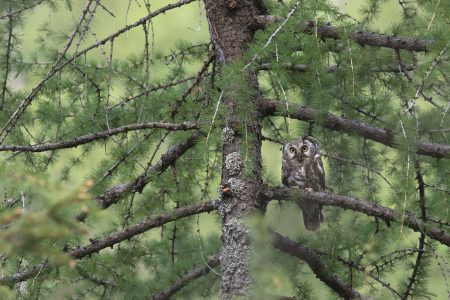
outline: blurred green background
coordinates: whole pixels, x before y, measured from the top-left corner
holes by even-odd
[[[170,54],[181,39],[192,43],[209,42],[208,26],[205,16],[203,1],[199,1],[185,7],[171,11],[154,19],[152,23],[151,57],[159,52]],[[57,9],[42,5],[29,14],[20,36],[23,41],[24,61],[31,61],[37,56],[40,62],[46,63],[45,53],[39,53],[37,38],[47,39],[39,29],[44,27],[58,33],[62,37],[70,33],[70,29],[78,20],[84,1],[76,0],[70,13],[65,7]],[[148,14],[147,7],[138,1],[105,0],[101,2],[114,16],[102,8],[98,8],[88,38],[80,45],[81,49],[107,36],[128,24],[132,23]],[[38,182],[51,196],[47,197],[56,201],[78,191],[85,184],[92,167],[106,155],[105,148],[99,147],[83,167],[71,171],[70,181],[60,182],[60,170],[69,163],[67,158],[77,154],[77,150],[63,150],[56,163],[49,171],[50,177]],[[297,233],[303,231],[303,224],[294,221],[300,212],[293,203],[285,203],[281,206],[277,203],[272,203],[269,207],[266,221],[284,234],[295,237]],[[114,59],[118,60],[144,52],[143,33],[139,26],[116,39],[114,45]],[[397,0],[389,0],[383,4],[380,17],[371,26],[374,31],[384,31],[400,20],[401,10]],[[265,170],[270,169],[269,177],[281,184],[281,162],[280,146],[270,143],[264,143],[263,154]],[[217,217],[207,214],[200,215],[201,232],[205,239],[212,233],[219,233],[220,227]],[[364,0],[335,0],[335,4],[357,20],[360,16],[359,10],[368,2]],[[431,274],[431,290],[437,295],[447,295],[441,268],[435,264]],[[21,74],[9,84],[15,88],[29,90],[40,79]],[[88,58],[96,58],[100,65],[107,68],[109,48],[107,44],[101,48],[89,52]],[[283,279],[281,274],[274,272],[267,280],[280,292],[293,287],[283,285],[289,281]],[[323,294],[315,293],[325,300],[328,295],[323,285],[310,274],[315,290],[323,290]],[[157,82],[164,76],[164,70],[153,69],[149,76]],[[151,12],[167,4],[167,1],[152,1]],[[101,219],[108,223],[108,212],[97,212],[96,220]],[[118,83],[112,91],[113,95],[120,96],[123,89]],[[37,178],[30,177],[25,179],[30,185],[36,183]],[[394,275],[390,282],[396,285],[396,279]],[[416,235],[411,233],[411,241],[416,240]],[[63,44],[66,39],[62,38],[58,45]],[[443,296],[436,299],[444,299],[447,297]],[[192,70],[199,66],[193,65]],[[446,251],[441,247],[440,252]],[[12,165],[6,167],[13,169]],[[400,273],[404,270],[396,270]]]

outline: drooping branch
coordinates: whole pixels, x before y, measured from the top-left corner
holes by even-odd
[[[117,203],[119,199],[131,192],[142,192],[143,188],[151,181],[154,175],[164,172],[169,166],[173,165],[174,162],[197,143],[197,139],[200,137],[201,133],[196,131],[186,140],[172,146],[163,154],[158,162],[151,166],[150,166],[132,182],[124,184],[119,184],[112,187],[103,194],[96,197],[97,203],[101,205],[102,208],[107,208],[113,204]]]
[[[9,151],[32,152],[40,152],[61,149],[71,148],[94,141],[107,138],[115,135],[132,131],[147,129],[163,129],[171,131],[182,130],[190,130],[199,129],[199,125],[197,123],[188,121],[181,124],[177,124],[162,122],[149,122],[127,125],[91,134],[81,136],[71,139],[54,143],[30,145],[21,146],[15,145],[8,145],[0,146],[0,151]]]
[[[84,55],[88,52],[101,46],[114,39],[124,33],[136,27],[140,26],[153,18],[168,11],[193,2],[195,0],[181,0],[179,2],[167,5],[150,13],[146,16],[135,22],[122,28],[114,33],[103,39],[102,39],[80,51],[74,54],[73,57],[62,62],[62,59],[71,43],[76,32],[78,32],[78,26],[74,31],[62,54],[60,55],[61,59],[59,59],[54,63],[49,71],[33,89],[29,95],[24,99],[16,110],[1,130],[0,133],[0,145],[11,132],[22,115],[35,98],[46,82],[66,66],[78,58]],[[84,9],[81,17],[80,18],[80,24],[88,10],[88,6],[85,11]]]
[[[80,259],[98,252],[106,248],[111,247],[123,241],[128,240],[135,236],[154,228],[159,227],[165,224],[182,218],[206,212],[210,212],[217,209],[218,204],[217,200],[206,202],[202,202],[181,207],[174,210],[157,215],[152,215],[140,222],[129,227],[122,231],[110,234],[102,239],[90,239],[90,243],[86,245],[68,251],[69,255],[76,259]],[[0,284],[11,284],[24,281],[36,276],[44,270],[48,271],[53,266],[47,262],[39,265],[20,271],[13,275],[4,276],[0,277]]]
[[[163,122],[149,122],[126,125],[111,129],[90,134],[83,135],[72,139],[53,143],[21,146],[8,145],[0,146],[0,151],[9,151],[32,152],[40,152],[61,149],[73,148],[87,143],[103,139],[115,135],[132,131],[157,128],[171,131],[180,130],[188,130],[199,129],[199,125],[197,123],[188,121],[180,124],[176,124]]]
[[[425,52],[430,50],[430,47],[434,41],[429,39],[423,39],[384,35],[371,32],[359,31],[354,31],[348,34],[349,39],[350,38],[360,45],[367,45],[397,49],[401,49],[418,52]],[[344,35],[335,27],[328,24],[317,26],[314,21],[309,21],[303,28],[303,32],[308,33],[315,33],[317,30],[317,35],[321,38],[341,39]]]
[[[327,113],[323,119],[323,126],[334,131],[341,131],[350,134],[354,134],[383,144],[390,147],[396,147],[396,137],[393,131],[388,129],[380,128],[371,125],[360,121],[347,119],[330,113]],[[266,115],[281,116],[288,117],[304,121],[311,122],[315,120],[319,115],[317,111],[312,108],[293,103],[289,103],[289,113],[286,109],[286,104],[280,101],[266,101]],[[417,154],[429,156],[437,158],[450,158],[450,145],[437,144],[424,141],[416,141]]]
[[[220,262],[218,254],[208,258],[206,262],[206,266],[200,267],[195,268],[181,275],[179,279],[176,281],[169,287],[163,291],[157,294],[153,295],[150,299],[155,300],[162,300],[169,299],[177,292],[194,280],[208,274],[213,268],[218,266]]]
[[[418,218],[412,213],[408,213],[403,217],[394,210],[377,204],[376,203],[364,201],[353,197],[338,195],[327,192],[304,192],[303,197],[326,206],[335,206],[363,213],[367,215],[377,217],[388,222],[394,221],[397,222],[403,222],[404,225],[417,232],[422,232],[432,239],[436,240],[445,245],[450,246],[450,234],[441,229],[430,226],[422,220]],[[268,187],[266,186],[263,193],[268,201],[274,199],[281,200],[290,200],[298,191],[298,189],[282,187]]]
[[[311,269],[315,274],[317,278],[323,282],[343,298],[347,299],[362,298],[360,294],[345,283],[338,277],[330,272],[328,268],[322,263],[320,258],[321,256],[319,252],[315,250],[295,242],[286,237],[283,236],[275,232],[273,234],[274,238],[273,243],[274,247],[292,256],[297,257],[306,262]]]

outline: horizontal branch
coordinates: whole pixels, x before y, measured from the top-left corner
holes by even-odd
[[[94,141],[107,138],[108,137],[127,132],[146,129],[163,129],[171,131],[180,130],[188,130],[199,129],[199,125],[194,122],[185,122],[181,124],[177,124],[161,122],[146,122],[144,123],[140,123],[123,126],[91,134],[81,136],[71,139],[53,143],[20,146],[14,145],[8,145],[0,146],[0,151],[9,151],[32,152],[40,152],[61,149],[71,148]]]
[[[0,278],[0,285],[13,284],[25,281],[32,278],[36,277],[38,274],[42,274],[47,272],[51,270],[51,265],[48,263],[41,263],[41,264],[34,266],[24,270],[18,272],[12,275],[8,275],[2,276]]]
[[[124,184],[118,184],[108,189],[104,194],[97,196],[95,200],[103,208],[107,208],[113,204],[117,203],[122,198],[129,193],[134,192],[142,192],[143,188],[151,181],[154,175],[164,172],[167,168],[175,163],[177,159],[196,144],[201,134],[198,130],[187,139],[187,140],[171,146],[161,157],[159,161],[152,166],[148,166],[146,170],[142,173],[132,182]]]
[[[208,258],[206,262],[206,266],[198,267],[187,272],[181,275],[179,279],[172,284],[171,286],[160,293],[151,296],[151,300],[162,300],[169,299],[177,292],[194,280],[208,274],[211,270],[213,268],[219,265],[220,261],[219,256],[215,255]]]
[[[125,229],[125,230],[111,234],[101,239],[90,239],[90,244],[67,251],[69,255],[76,259],[80,259],[100,251],[106,248],[111,247],[125,240],[128,240],[135,236],[154,228],[159,227],[167,223],[186,217],[206,212],[210,212],[217,209],[217,200],[206,202],[202,202],[178,208],[168,212],[157,215],[152,215],[140,222]],[[36,276],[45,269],[46,270],[53,266],[47,263],[44,263],[39,265],[20,271],[13,275],[4,276],[0,277],[0,284],[11,284],[21,282]]]
[[[396,36],[392,36],[359,30],[348,33],[344,31],[344,35],[340,32],[341,30],[329,24],[321,25],[317,26],[316,22],[310,21],[303,26],[302,32],[310,34],[315,33],[321,38],[341,39],[343,36],[347,36],[360,45],[368,45],[388,48],[397,49],[401,49],[418,52],[425,52],[430,50],[430,46],[435,42],[430,39],[422,39]],[[270,15],[261,15],[256,17],[256,23],[259,28],[264,28],[268,25],[281,20],[279,17]]]
[[[401,49],[418,52],[425,52],[430,50],[430,47],[434,41],[429,39],[421,39],[405,37],[384,35],[371,32],[359,31],[352,31],[347,36],[360,45],[367,45],[397,49]],[[317,35],[322,38],[340,39],[346,35],[339,32],[337,28],[329,24],[317,26],[314,21],[309,21],[303,28],[303,32],[308,33],[315,33],[317,29]]]
[[[307,263],[318,279],[319,279],[323,282],[343,298],[346,299],[355,299],[353,298],[362,299],[361,295],[350,286],[343,282],[337,275],[333,274],[329,271],[328,267],[323,264],[320,258],[321,254],[315,250],[295,242],[275,232],[272,233],[274,238],[273,243],[274,247],[292,256],[299,258]]]
[[[402,65],[401,70],[399,65],[384,65],[370,68],[370,71],[376,73],[383,73],[381,72],[390,73],[399,73],[407,71],[413,71],[416,67],[410,63],[406,65]],[[309,66],[305,64],[299,64],[285,63],[281,65],[284,69],[297,72],[306,72],[310,70]],[[345,68],[342,66],[334,65],[325,69],[325,72],[329,73],[333,73],[339,70]],[[274,66],[269,63],[263,63],[257,66],[257,70],[271,70]]]
[[[360,121],[343,118],[330,113],[328,113],[323,117],[323,126],[334,131],[341,131],[350,134],[355,134],[363,137],[383,144],[390,147],[396,147],[396,137],[393,131],[389,129],[379,128]],[[273,101],[265,103],[266,107],[265,109],[266,115],[283,116],[310,122],[315,121],[319,114],[316,110],[306,106],[302,106],[298,104],[289,103],[289,111],[286,110],[286,104],[280,101]],[[437,158],[450,158],[450,145],[439,144],[422,141],[416,141],[417,154],[429,156]]]
[[[375,203],[362,200],[353,197],[338,195],[326,192],[305,192],[303,195],[304,199],[322,204],[326,206],[334,206],[359,212],[382,219],[389,222],[393,221],[398,222],[402,222],[404,225],[417,232],[424,233],[429,237],[445,245],[450,246],[450,234],[441,229],[430,226],[422,220],[416,217],[414,213],[408,212],[403,218],[395,210],[379,205]],[[298,194],[298,189],[283,187],[264,187],[264,194],[267,200],[271,200],[275,199],[280,200],[291,200],[294,195]]]

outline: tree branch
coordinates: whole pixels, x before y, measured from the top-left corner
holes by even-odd
[[[362,46],[367,45],[396,49],[401,49],[418,52],[427,52],[434,41],[429,39],[423,39],[395,36],[391,36],[358,30],[359,31],[353,31],[347,36]],[[329,24],[321,25],[318,26],[314,21],[309,21],[303,26],[302,33],[312,34],[317,32],[317,35],[321,38],[341,39],[343,35],[339,31],[339,29]],[[260,28],[264,28],[273,23],[281,20],[279,17],[270,15],[260,15],[255,18],[257,27]]]
[[[401,70],[398,65],[384,65],[370,68],[370,72],[381,73],[383,72],[388,73],[401,73],[407,71],[411,71],[418,68],[411,64],[403,65]],[[283,68],[291,71],[300,72],[306,72],[310,70],[309,66],[305,64],[299,64],[285,63],[281,65]],[[270,70],[274,67],[269,63],[262,63],[257,66],[257,70],[265,71],[266,70]],[[325,72],[329,73],[333,73],[340,69],[345,68],[342,66],[334,65],[325,69]]]
[[[359,135],[363,137],[383,144],[390,147],[396,147],[396,137],[393,131],[389,129],[379,128],[360,121],[347,119],[328,113],[323,117],[323,126],[334,131],[341,131],[346,133]],[[281,116],[288,117],[304,121],[311,122],[315,120],[319,114],[317,111],[312,108],[293,103],[289,103],[289,112],[286,111],[286,104],[280,101],[267,101],[265,110],[266,115]],[[441,144],[432,143],[424,141],[416,141],[417,154],[429,156],[437,158],[450,158],[450,146]]]
[[[396,296],[401,297],[401,295],[398,291],[391,287],[391,283],[383,281],[380,277],[374,274],[369,270],[368,270],[364,267],[353,261],[345,258],[339,257],[337,257],[337,260],[343,264],[351,267],[352,268],[361,272],[365,275],[367,275],[377,282],[382,286],[390,291],[392,294]]]
[[[0,151],[9,151],[32,152],[40,152],[61,149],[71,148],[94,141],[102,139],[122,133],[126,133],[132,131],[147,129],[155,129],[153,128],[163,129],[171,131],[180,130],[188,130],[199,129],[199,125],[196,123],[188,121],[181,124],[177,124],[161,122],[149,122],[127,125],[91,134],[81,136],[71,139],[52,143],[21,146],[15,145],[8,145],[0,146]]]
[[[303,197],[326,206],[335,206],[360,212],[370,216],[374,216],[389,222],[391,221],[402,222],[404,225],[417,232],[424,233],[429,237],[440,242],[441,243],[450,246],[450,234],[440,229],[428,225],[422,220],[417,218],[414,213],[407,213],[402,220],[402,216],[392,209],[376,204],[376,203],[364,201],[353,197],[338,195],[326,192],[304,192]],[[280,200],[291,200],[296,193],[298,194],[298,189],[283,187],[271,187],[265,186],[263,189],[263,193],[267,201],[275,199]]]
[[[4,106],[6,92],[7,88],[7,84],[9,75],[10,61],[12,48],[13,30],[13,20],[12,16],[9,16],[8,29],[8,34],[6,52],[5,64],[4,69],[5,67],[5,73],[2,87],[0,103],[0,111],[2,111]]]
[[[24,99],[16,110],[1,130],[0,133],[0,144],[3,142],[15,126],[17,122],[22,115],[35,98],[44,85],[52,76],[79,57],[82,56],[91,50],[105,44],[109,41],[113,40],[117,37],[133,28],[137,27],[145,23],[151,19],[170,10],[174,9],[193,2],[195,0],[182,0],[176,3],[170,4],[158,9],[137,21],[131,24],[126,26],[107,37],[97,42],[74,54],[72,58],[68,59],[63,62],[61,61],[70,45],[75,34],[78,30],[78,26],[75,30],[65,48],[59,59],[55,62],[50,70],[33,89],[31,93]],[[87,12],[87,8],[83,13],[80,19],[80,25],[82,20]]]
[[[42,274],[47,272],[51,270],[51,266],[50,264],[45,262],[35,266],[29,268],[18,272],[12,275],[8,275],[0,277],[0,284],[13,284],[25,281],[32,278],[37,276],[38,274]]]
[[[196,131],[185,141],[179,143],[172,146],[163,154],[158,162],[152,166],[148,166],[146,170],[142,173],[132,182],[124,184],[118,184],[108,189],[104,194],[97,196],[95,200],[103,208],[107,208],[113,204],[117,203],[119,199],[120,199],[130,192],[142,192],[143,188],[150,182],[155,174],[162,173],[187,151],[195,145],[201,134],[199,131]]]
[[[31,9],[35,8],[36,7],[43,3],[46,0],[40,0],[28,6],[26,6],[20,9],[13,11],[7,13],[7,14],[0,16],[0,20],[1,20],[12,17],[12,16],[20,14],[25,11]]]
[[[426,52],[434,42],[433,40],[394,36],[388,36],[386,35],[361,31],[353,31],[347,36],[362,46],[367,45],[397,49],[401,49],[418,52]],[[309,21],[303,28],[303,33],[315,33],[317,29],[317,35],[322,38],[326,38],[339,39],[343,36],[336,27],[328,24],[317,26],[314,21]]]
[[[320,261],[321,254],[317,250],[304,246],[289,239],[273,231],[274,238],[273,243],[274,247],[288,254],[299,258],[307,263],[318,279],[319,279],[332,289],[338,294],[345,299],[362,298],[360,294],[342,281],[340,278],[330,272],[326,266]]]
[[[79,31],[81,25],[89,11],[90,6],[93,0],[87,0],[83,8],[81,15],[75,28],[68,38],[66,43],[62,51],[45,76],[32,90],[30,94],[23,100],[19,106],[6,123],[0,132],[0,144],[2,144],[28,106],[29,106],[38,93],[42,88],[45,82],[49,79],[63,67],[58,68],[58,65],[62,62],[76,35]],[[67,60],[66,63],[62,63],[61,66],[64,66],[68,64],[70,60]]]
[[[425,243],[426,236],[422,231],[419,238],[419,243],[418,250],[415,263],[414,264],[413,271],[410,277],[404,293],[401,298],[407,300],[409,296],[413,296],[412,294],[414,285],[417,283],[417,277],[419,273],[419,270],[421,266],[422,259],[425,253],[424,251]],[[415,161],[416,175],[416,179],[418,183],[419,199],[421,212],[421,216],[422,220],[427,221],[427,215],[425,199],[425,185],[422,174],[420,162],[417,157]]]
[[[150,88],[144,89],[145,90],[137,94],[129,97],[107,108],[109,109],[113,109],[118,107],[122,107],[127,103],[131,101],[133,101],[141,97],[146,96],[150,93],[162,89],[167,89],[174,86],[181,84],[188,81],[195,80],[197,76],[191,76],[175,81],[174,81],[167,83],[162,84],[158,84]]]
[[[202,202],[186,206],[158,215],[152,215],[140,222],[125,229],[125,230],[111,234],[99,240],[95,239],[90,239],[90,244],[67,251],[69,255],[76,259],[80,259],[105,249],[123,241],[128,240],[135,236],[143,233],[153,228],[159,227],[167,223],[189,216],[205,212],[210,212],[217,209],[218,201],[216,200],[206,202]],[[52,265],[48,263],[43,263],[25,270],[20,271],[13,275],[4,276],[0,277],[0,284],[12,284],[24,281],[36,276],[43,271],[47,271],[52,268]]]
[[[116,244],[140,234],[153,228],[159,227],[164,224],[189,216],[205,212],[211,212],[217,208],[217,201],[213,200],[208,202],[202,202],[186,206],[158,215],[152,215],[140,222],[127,228],[123,231],[110,234],[106,237],[99,240],[92,240],[90,244],[69,251],[69,254],[76,259],[80,259],[86,256],[96,253],[105,248],[112,247]]]
[[[162,300],[169,299],[177,292],[187,285],[192,281],[200,277],[208,274],[213,268],[218,266],[220,262],[218,254],[208,258],[206,262],[206,266],[202,267],[198,267],[191,270],[180,276],[180,278],[176,281],[169,287],[160,293],[151,296],[151,300]]]

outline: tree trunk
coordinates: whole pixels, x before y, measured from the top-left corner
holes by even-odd
[[[237,85],[230,82],[230,87],[222,87],[223,97],[223,104],[227,109],[222,133],[223,155],[223,163],[221,185],[221,202],[219,206],[219,212],[222,219],[222,238],[223,244],[220,256],[222,279],[221,292],[222,298],[227,299],[237,296],[248,296],[251,283],[251,278],[248,265],[251,248],[249,231],[242,219],[257,208],[258,196],[262,183],[261,142],[262,98],[259,92],[256,75],[251,73],[245,74],[251,96],[246,99],[233,99],[233,87]],[[255,28],[255,17],[263,12],[258,1],[220,0],[205,0],[206,12],[210,32],[214,45],[217,61],[222,65],[235,62],[241,58],[252,41]],[[254,109],[249,117],[244,120],[238,117],[243,101]],[[249,159],[243,159],[244,155]]]

